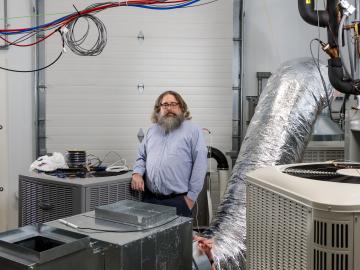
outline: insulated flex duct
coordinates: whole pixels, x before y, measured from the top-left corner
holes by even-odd
[[[258,168],[267,166],[292,163],[300,161],[305,148],[311,134],[312,128],[318,115],[327,103],[326,93],[321,78],[313,60],[309,57],[285,62],[270,78],[261,96],[254,115],[248,129],[235,164],[223,199],[219,207],[218,212],[206,234],[214,239],[213,256],[217,269],[236,269],[245,270],[246,234],[246,198],[245,175],[248,172]],[[329,96],[332,94],[332,88],[329,83],[326,66],[319,64]]]

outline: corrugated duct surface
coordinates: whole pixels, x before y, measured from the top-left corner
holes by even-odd
[[[292,163],[300,161],[307,143],[310,137],[312,128],[319,113],[327,103],[326,93],[316,66],[311,58],[304,58],[285,62],[271,77],[261,96],[254,115],[250,124],[243,142],[223,199],[219,207],[218,212],[206,234],[214,239],[213,255],[217,269],[246,269],[246,261],[245,257],[246,249],[246,194],[245,177],[246,173],[255,169],[266,166]],[[329,83],[326,66],[319,65],[330,97],[332,93],[332,88]]]

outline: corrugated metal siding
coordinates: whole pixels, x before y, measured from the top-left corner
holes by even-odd
[[[46,71],[47,91],[46,127],[48,152],[58,151],[62,152],[72,148],[82,149],[101,157],[111,150],[116,151],[131,163],[135,160],[138,144],[137,134],[140,128],[146,130],[150,124],[150,116],[155,98],[163,91],[170,89],[181,92],[188,104],[195,123],[211,130],[213,146],[225,152],[231,151],[232,115],[232,1],[221,1],[206,6],[170,11],[152,11],[133,8],[116,8],[97,14],[105,24],[108,31],[108,42],[103,54],[95,57],[82,57],[74,55],[70,50],[56,65]],[[73,1],[46,1],[46,14],[72,10]],[[61,46],[59,40],[53,39],[48,42],[46,53],[48,63],[56,56]],[[92,1],[75,1],[75,6],[80,10]],[[144,84],[145,90],[141,95],[136,88],[139,83]],[[145,35],[144,41],[136,39],[140,31]],[[55,17],[47,15],[47,21]],[[211,138],[205,135],[209,144]]]

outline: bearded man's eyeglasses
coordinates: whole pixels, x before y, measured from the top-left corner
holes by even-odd
[[[164,109],[172,108],[176,108],[179,104],[178,102],[173,102],[169,103],[163,103],[159,105]]]

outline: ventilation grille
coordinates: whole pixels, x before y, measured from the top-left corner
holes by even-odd
[[[327,246],[327,235],[328,225],[326,222],[314,220],[314,243],[320,245]]]
[[[314,257],[313,270],[348,270],[352,269],[349,263],[349,254],[333,253],[329,256],[327,252],[315,249],[314,252]]]
[[[305,150],[304,156],[302,162],[306,163],[319,162],[334,160],[343,161],[344,159],[344,150]]]
[[[314,258],[313,263],[313,270],[349,270],[351,269],[349,263],[349,255],[347,254],[335,253],[331,253],[330,257],[326,251],[323,251],[314,249],[314,255],[313,253]]]
[[[248,183],[247,190],[247,261],[248,270],[296,269],[307,270],[307,260],[308,252],[307,248],[308,234],[308,221],[311,217],[309,215],[309,208],[261,188]]]
[[[326,252],[319,250],[314,249],[313,260],[313,270],[327,270],[327,252]]]
[[[334,270],[348,270],[352,269],[349,263],[349,249],[352,249],[352,243],[349,238],[352,237],[352,232],[350,232],[351,225],[349,223],[320,220],[314,220],[313,226],[314,234],[314,244],[319,248],[314,248],[313,259],[314,264],[313,267],[314,270],[325,270],[329,269]]]
[[[140,192],[135,191],[131,189],[131,185],[129,182],[127,182],[116,184],[112,184],[96,187],[90,187],[90,197],[88,206],[86,211],[90,211],[94,210],[98,206],[105,205],[117,202],[124,199],[131,200],[135,200],[140,201],[142,198]]]
[[[332,254],[331,257],[331,270],[349,270],[349,261],[348,254]]]
[[[20,182],[20,186],[19,191],[21,200],[20,203],[20,226],[23,226],[35,223],[42,223],[73,215],[78,213],[73,213],[73,191],[71,187],[58,185],[43,184],[38,182],[29,181],[21,179]]]
[[[336,248],[343,248],[347,249],[349,246],[349,225],[347,224],[332,224],[332,230],[331,228],[332,234],[332,236],[331,247]]]

